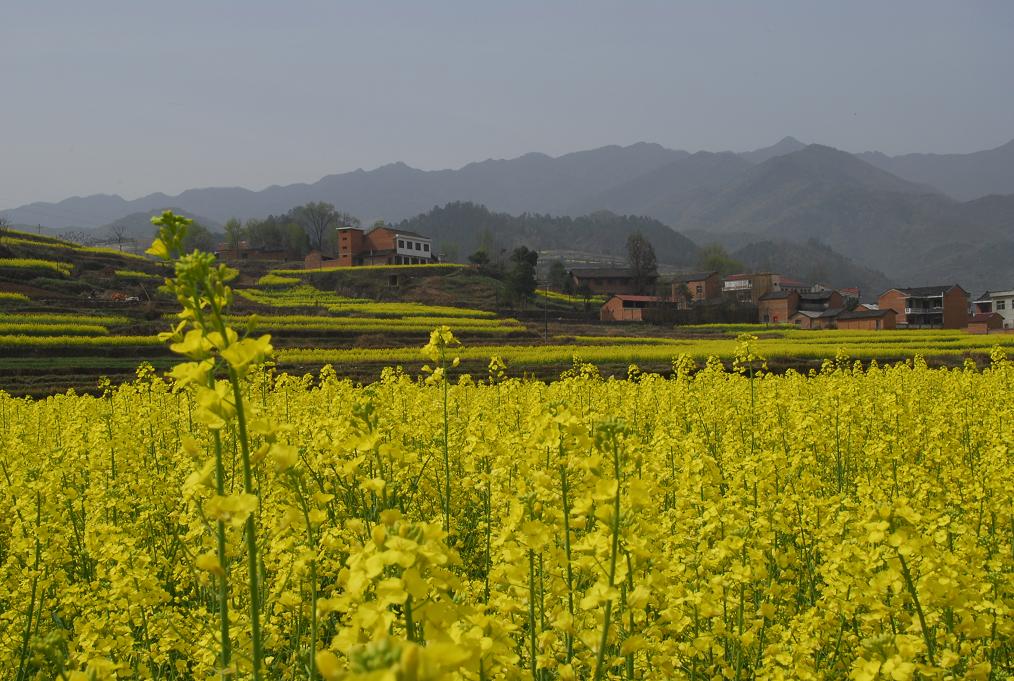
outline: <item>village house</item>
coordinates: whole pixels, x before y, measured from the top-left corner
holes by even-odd
[[[995,292],[987,291],[976,299],[973,303],[973,313],[988,313],[993,312],[999,314],[1002,320],[1002,328],[1010,329],[1014,328],[1014,290],[1007,290]]]
[[[335,267],[346,267],[380,265],[416,265],[436,262],[431,239],[418,233],[386,226],[379,226],[366,231],[356,227],[342,227],[338,229],[338,253],[336,258],[331,259],[315,251],[304,259],[304,267],[308,269]]]
[[[632,269],[603,267],[604,268],[586,268],[574,269],[569,272],[572,287],[574,291],[586,290],[594,294],[621,294],[634,295],[639,294],[636,278]],[[643,276],[643,285],[646,290],[654,290],[658,277],[657,273],[651,273]]]
[[[791,316],[796,312],[799,307],[800,294],[794,290],[774,290],[763,294],[758,301],[758,322],[766,324],[781,324],[788,323]]]
[[[898,328],[940,328],[957,329],[965,327],[968,320],[969,294],[958,285],[948,285],[890,289],[879,296],[878,305],[880,309],[891,308],[897,313],[896,322]]]
[[[830,310],[843,311],[847,309],[846,298],[837,290],[817,287],[813,290],[798,291],[797,287],[791,284],[793,280],[789,280],[791,289],[778,288],[762,295],[758,301],[758,322],[768,324],[795,323],[804,328],[830,328],[833,324],[833,315],[823,314]]]
[[[836,322],[837,318],[841,313],[845,312],[844,308],[838,307],[819,310],[799,309],[789,318],[789,322],[794,324],[802,329],[831,329],[836,328]]]
[[[837,315],[835,322],[837,328],[844,330],[891,330],[896,328],[896,313],[892,308],[871,310],[866,309],[860,310],[844,311]]]
[[[993,312],[993,302],[989,291],[985,291],[985,292],[972,301],[972,306],[971,313],[973,314]]]
[[[991,331],[1002,330],[1004,327],[1004,319],[999,313],[993,312],[980,312],[972,315],[969,319],[966,331],[971,334],[987,334]]]
[[[834,308],[846,308],[846,299],[839,291],[830,289],[823,289],[821,290],[804,292],[799,294],[799,309],[811,311],[822,311]]]
[[[814,290],[811,286],[800,280],[784,276],[779,276],[778,281],[778,287],[780,290],[793,291],[800,293],[808,292]]]
[[[666,305],[675,304],[657,296],[636,295],[628,294],[613,294],[600,308],[600,321],[617,322],[635,322],[646,321],[648,311]]]
[[[697,305],[709,302],[720,298],[722,291],[722,283],[717,271],[684,274],[675,276],[671,284],[671,298],[679,303],[681,308],[685,309]]]
[[[759,302],[760,297],[772,290],[779,290],[780,275],[768,272],[746,274],[748,273],[730,275],[723,280],[722,294],[732,297],[739,302],[749,302],[755,304]]]

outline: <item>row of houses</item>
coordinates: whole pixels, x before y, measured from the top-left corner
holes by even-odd
[[[629,269],[599,269],[571,271],[572,284],[593,292],[612,294],[599,311],[602,321],[643,321],[662,316],[659,312],[667,308],[682,310],[723,301],[755,306],[756,322],[768,324],[792,324],[805,329],[863,329],[867,330],[912,329],[967,329],[972,332],[983,333],[1003,329],[1014,329],[1014,290],[986,292],[971,301],[968,292],[957,284],[889,289],[878,296],[877,303],[860,303],[860,291],[856,288],[831,288],[819,284],[811,285],[789,277],[769,272],[731,275],[723,279],[715,272],[699,272],[676,276],[668,283],[660,286],[656,276],[649,283],[663,295],[642,295],[630,291],[635,284]]]

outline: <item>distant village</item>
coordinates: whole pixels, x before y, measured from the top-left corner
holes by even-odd
[[[566,292],[605,300],[598,313],[602,322],[715,323],[737,322],[795,326],[802,329],[838,329],[874,331],[900,329],[965,329],[971,333],[1014,331],[1014,289],[984,292],[974,298],[957,283],[889,289],[878,294],[877,303],[862,302],[859,288],[836,288],[817,282],[806,282],[775,272],[740,273],[723,276],[717,271],[692,272],[664,278],[655,271],[643,274],[624,267],[587,267],[568,270]],[[430,237],[380,224],[368,230],[355,226],[338,228],[337,255],[325,255],[314,249],[304,259],[305,269],[366,266],[419,265],[440,262]],[[217,254],[227,260],[268,259],[273,255],[240,243],[232,250],[221,244]],[[284,251],[274,254],[280,260],[285,258]]]

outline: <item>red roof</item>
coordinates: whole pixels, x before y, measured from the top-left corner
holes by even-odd
[[[993,319],[998,318],[1002,319],[1002,317],[999,313],[993,312],[989,312],[987,313],[977,313],[973,315],[969,318],[969,323],[981,322],[987,322]]]
[[[750,279],[754,275],[748,274],[733,274],[726,277],[725,276],[725,280],[729,281],[730,280],[741,280]]]

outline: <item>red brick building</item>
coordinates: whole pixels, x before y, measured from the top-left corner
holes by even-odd
[[[973,334],[986,334],[991,331],[1004,329],[1004,319],[999,313],[993,312],[986,312],[973,314],[969,319],[967,327],[967,332]]]
[[[800,294],[793,290],[778,290],[767,292],[760,297],[757,304],[758,310],[758,322],[766,324],[780,324],[789,323],[789,319],[799,307]]]
[[[368,231],[353,227],[338,228],[338,254],[336,259],[330,260],[323,256],[311,254],[305,261],[305,266],[309,269],[320,267],[339,267],[381,265],[405,265],[426,264],[436,262],[431,239],[417,233],[385,226],[374,228]]]
[[[790,323],[797,325],[800,329],[831,329],[836,328],[836,322],[837,318],[844,310],[841,308],[830,308],[823,310],[812,310],[798,309],[789,319]]]
[[[835,321],[837,328],[843,330],[890,330],[896,328],[896,313],[892,308],[872,310],[865,309],[841,312],[837,317]]]
[[[773,290],[779,290],[780,275],[768,272],[730,275],[724,279],[722,289],[724,295],[731,297],[740,302],[758,303],[761,296]]]
[[[722,292],[722,283],[718,272],[712,271],[710,272],[701,272],[679,275],[673,279],[671,287],[671,298],[685,308],[719,299]]]
[[[899,328],[942,328],[955,329],[964,328],[968,323],[969,295],[967,291],[955,284],[951,285],[890,289],[879,296],[878,305],[879,309],[892,308],[897,314],[896,323]]]
[[[618,321],[639,322],[645,320],[645,310],[655,308],[666,303],[662,298],[656,296],[634,295],[617,294],[612,296],[600,307],[600,321]]]

